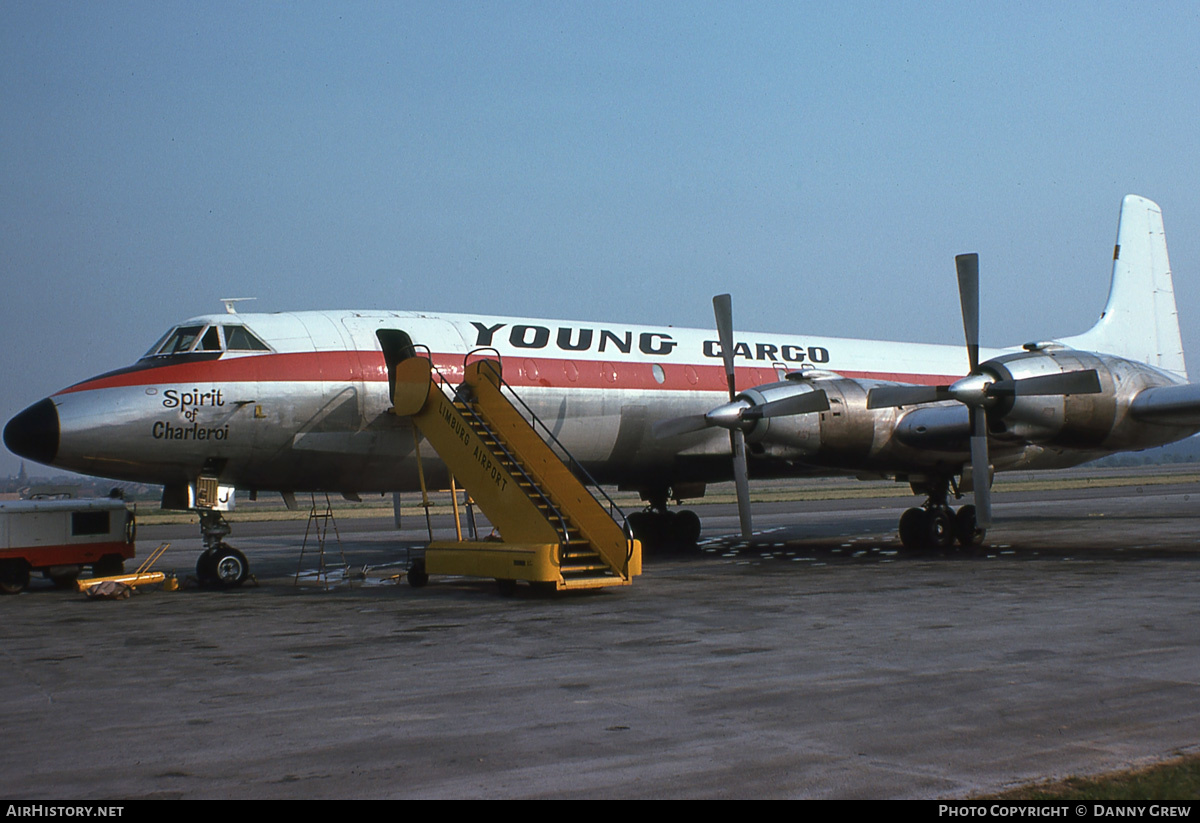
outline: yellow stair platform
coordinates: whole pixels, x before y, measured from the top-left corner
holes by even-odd
[[[520,581],[549,585],[558,590],[628,585],[641,570],[641,543],[629,536],[503,393],[499,362],[480,358],[465,367],[463,384],[452,390],[444,388],[429,359],[416,355],[389,365],[394,377],[393,414],[410,418],[497,530],[501,540],[433,542],[426,548],[423,573],[496,578],[505,587]]]

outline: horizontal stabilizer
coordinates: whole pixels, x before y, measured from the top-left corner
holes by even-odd
[[[1130,407],[1130,414],[1137,420],[1164,425],[1200,426],[1200,384],[1184,384],[1145,389],[1136,396]]]

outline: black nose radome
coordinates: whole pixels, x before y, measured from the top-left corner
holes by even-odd
[[[12,418],[5,427],[3,435],[4,443],[10,451],[19,456],[44,464],[52,464],[58,452],[60,431],[57,409],[52,400],[47,398],[29,407]]]

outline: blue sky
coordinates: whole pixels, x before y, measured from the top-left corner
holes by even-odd
[[[476,312],[710,327],[712,294],[730,290],[739,328],[958,344],[962,334],[953,270],[954,253],[981,253],[983,344],[1005,345],[1084,331],[1104,305],[1120,197],[1142,193],[1163,205],[1187,356],[1200,375],[1200,164],[1196,153],[1200,76],[1200,6],[1187,3],[372,3],[5,2],[0,4],[0,251],[7,297],[0,306],[2,419],[59,388],[136,359],[166,328],[188,316],[219,310],[218,297],[256,296],[252,309],[387,308]],[[4,453],[0,473],[16,472],[17,460]]]

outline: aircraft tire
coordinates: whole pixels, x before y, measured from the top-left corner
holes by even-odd
[[[929,509],[926,516],[925,531],[926,543],[932,548],[942,550],[952,547],[956,538],[955,521],[950,509],[942,507],[937,507]]]
[[[197,580],[201,586],[205,586],[212,585],[215,581],[216,577],[214,563],[214,550],[210,548],[205,550],[199,557],[196,564],[196,574]]]
[[[222,588],[234,588],[240,586],[248,576],[249,568],[248,560],[242,552],[221,542],[215,549],[212,556],[212,566],[213,582]]]
[[[983,541],[987,531],[978,527],[976,521],[976,508],[972,505],[965,505],[959,509],[955,516],[955,532],[958,543],[964,548],[981,545]]]
[[[627,519],[631,534],[642,543],[643,550],[652,552],[682,549],[684,550],[695,549],[701,532],[701,523],[699,517],[689,509],[677,511],[647,511],[631,513]]]
[[[17,559],[0,561],[0,593],[7,594],[18,594],[28,586],[30,578],[30,570],[28,565],[25,561]]]
[[[672,526],[676,542],[683,548],[695,548],[700,537],[702,527],[700,519],[692,510],[681,510],[676,512]]]
[[[925,547],[925,526],[926,514],[925,510],[913,507],[906,510],[901,516],[898,529],[901,543],[905,549],[914,551]]]
[[[632,513],[628,517],[629,527],[634,537],[643,543],[643,547],[648,548],[661,545],[660,517],[655,513],[645,511]]]

